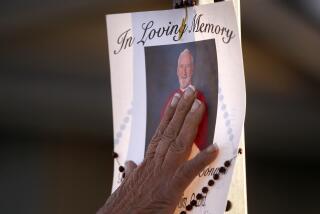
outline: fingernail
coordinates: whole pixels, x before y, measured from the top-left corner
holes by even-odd
[[[208,153],[212,153],[218,150],[219,149],[217,143],[215,143],[211,144],[209,147],[208,146],[206,150]]]
[[[201,101],[197,99],[193,102],[193,104],[191,108],[191,112],[193,112],[197,110],[201,104]]]
[[[171,101],[171,104],[169,104],[173,107],[175,107],[177,104],[181,96],[179,93],[175,93]]]
[[[187,98],[191,96],[195,91],[196,90],[194,86],[191,85],[190,84],[184,93],[184,98]]]

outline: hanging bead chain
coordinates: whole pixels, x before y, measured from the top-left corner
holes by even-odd
[[[227,169],[231,166],[232,162],[237,156],[237,155],[231,159],[224,162],[224,166],[220,167],[219,168],[218,173],[214,174],[212,178],[208,181],[207,186],[204,186],[201,190],[201,192],[196,195],[196,199],[191,200],[191,202],[186,206],[185,210],[181,211],[180,214],[186,214],[187,212],[192,210],[193,208],[197,206],[198,202],[199,201],[205,197],[209,191],[209,188],[213,187],[215,183],[218,179],[219,181],[220,176],[225,174],[227,173]],[[125,167],[120,164],[118,160],[119,155],[115,152],[113,152],[113,157],[116,161],[118,163],[119,167],[118,169],[121,174],[122,172],[122,177],[124,180],[125,176]],[[230,201],[228,199],[226,207],[226,211],[228,211],[231,209],[232,205]],[[242,154],[242,150],[240,147],[238,150],[238,154],[240,155]]]
[[[122,179],[126,178],[125,177],[125,167],[119,163],[118,157],[119,157],[118,153],[114,152],[113,153],[112,157],[113,155],[113,157],[116,161],[119,166],[118,169],[121,174],[122,172]]]
[[[185,210],[181,211],[180,214],[185,214],[189,211],[190,211],[195,207],[197,206],[198,202],[206,196],[209,191],[209,188],[213,187],[215,183],[218,179],[219,181],[220,176],[225,174],[227,173],[227,169],[231,166],[232,162],[237,156],[237,155],[231,159],[224,162],[224,166],[220,167],[217,174],[214,174],[212,178],[208,181],[207,186],[204,186],[201,190],[201,192],[196,194],[196,199],[191,200],[189,204],[185,207]],[[226,211],[228,211],[230,210],[232,205],[230,201],[228,199],[226,207]],[[238,154],[242,154],[242,150],[240,147],[238,150]]]
[[[186,7],[184,6],[188,7],[191,6],[195,6],[196,4],[196,0],[180,0],[180,2],[178,1],[176,1],[174,8],[176,9]]]

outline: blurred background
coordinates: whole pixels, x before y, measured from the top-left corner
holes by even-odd
[[[171,0],[134,0],[130,1],[84,0],[71,1],[67,0],[44,1],[32,0],[12,0],[0,2],[0,142],[0,213],[53,213],[94,213],[110,193],[113,168],[112,160],[113,136],[109,65],[106,36],[105,14],[136,11],[167,9],[172,7]],[[320,0],[241,0],[243,48],[247,89],[246,141],[247,157],[247,172],[249,213],[320,213],[319,200],[320,134]]]

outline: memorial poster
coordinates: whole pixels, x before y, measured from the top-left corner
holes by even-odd
[[[208,181],[208,179],[219,172],[219,167],[224,165],[225,161],[236,159],[242,129],[244,124],[246,99],[242,52],[238,27],[233,2],[220,2],[222,3],[210,4],[179,9],[106,15],[112,94],[113,121],[114,133],[114,150],[119,154],[119,158],[114,163],[113,192],[121,183],[122,177],[118,170],[119,165],[123,164],[126,160],[132,160],[139,164],[143,160],[146,149],[161,119],[164,108],[176,93],[181,93],[190,84],[195,87],[198,93],[197,98],[206,105],[206,110],[203,118],[199,126],[198,133],[192,148],[191,158],[212,143],[217,143],[220,149],[217,160],[200,172],[184,193],[176,210],[177,214],[184,209]],[[214,186],[196,206],[192,213],[203,213],[220,214],[224,213],[229,188],[232,176],[233,167],[232,163],[227,172],[216,182]],[[182,19],[187,17],[185,26],[181,27]]]

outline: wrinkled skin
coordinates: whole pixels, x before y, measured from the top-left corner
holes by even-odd
[[[196,99],[196,91],[189,86],[182,97],[175,96],[168,105],[158,128],[149,145],[145,158],[142,163],[138,166],[132,161],[126,163],[125,179],[119,187],[109,198],[103,206],[97,213],[100,214],[113,213],[117,214],[136,213],[173,213],[184,191],[199,172],[216,158],[218,154],[218,149],[216,145],[212,145],[199,153],[192,159],[188,160],[191,151],[192,145],[197,133],[197,128],[202,118],[205,108],[203,104]]]

